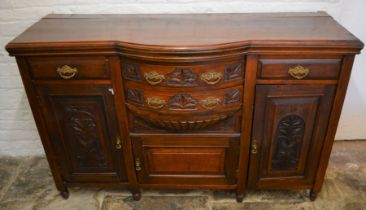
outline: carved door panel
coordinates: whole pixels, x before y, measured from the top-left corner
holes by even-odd
[[[256,88],[256,96],[251,150],[249,184],[250,188],[283,188],[287,189],[303,187],[308,187],[312,185],[318,164],[318,159],[323,143],[327,127],[331,104],[333,99],[335,86],[321,85],[259,85]]]
[[[53,148],[57,154],[65,180],[69,182],[116,182],[127,181],[125,170],[123,166],[122,151],[117,141],[119,137],[113,100],[113,96],[108,90],[112,85],[54,85],[42,85],[37,88],[40,101],[43,107],[43,115],[46,120],[50,137],[53,144]]]
[[[197,185],[201,184],[221,187],[230,186],[234,187],[236,183],[236,171],[238,163],[239,137],[192,137],[194,136],[185,137],[174,135],[168,136],[151,137],[132,137],[137,175],[141,184],[158,184],[170,186],[189,185]]]

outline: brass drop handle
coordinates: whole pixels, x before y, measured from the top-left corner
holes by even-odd
[[[166,103],[166,101],[157,97],[150,97],[152,98],[148,98],[147,97],[146,102],[150,108],[155,109],[161,109]]]
[[[199,103],[203,108],[208,109],[212,109],[216,107],[216,106],[220,104],[221,100],[218,98],[210,96],[203,100]]]
[[[162,75],[158,73],[155,71],[152,71],[145,73],[144,76],[147,82],[152,85],[156,85],[160,83],[165,79],[164,75]]]
[[[256,139],[254,139],[252,140],[251,149],[251,154],[257,154],[257,143]]]
[[[141,169],[141,162],[139,158],[136,158],[135,163],[135,170],[137,171],[141,171],[142,167]]]
[[[121,149],[122,148],[120,136],[117,136],[116,139],[116,143],[115,148],[117,149]]]
[[[293,67],[291,67],[289,68],[288,73],[290,76],[296,79],[300,79],[299,80],[304,78],[310,73],[310,69],[308,68],[306,68],[300,65]]]
[[[215,72],[211,71],[209,72],[203,73],[200,75],[200,79],[206,83],[210,85],[212,85],[216,84],[221,80],[222,76],[223,75],[219,72]]]
[[[78,73],[78,72],[77,68],[73,68],[67,65],[63,65],[62,67],[58,67],[56,71],[61,78],[66,79],[70,79],[77,75]]]

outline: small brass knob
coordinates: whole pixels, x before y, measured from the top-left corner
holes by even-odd
[[[205,99],[201,101],[200,100],[200,105],[206,109],[212,109],[216,107],[221,101],[219,98],[214,97],[210,96],[211,97],[208,97]]]
[[[62,67],[57,68],[56,72],[58,73],[61,78],[66,79],[70,79],[74,77],[78,72],[77,68],[73,68],[67,65],[63,65]]]
[[[300,79],[299,80],[304,78],[309,74],[310,70],[309,68],[306,68],[300,65],[293,67],[291,67],[289,68],[288,73],[290,76],[296,79]]]
[[[166,103],[166,101],[157,97],[150,97],[152,98],[147,98],[146,101],[149,107],[155,109],[161,109]]]
[[[212,85],[216,84],[221,80],[222,76],[223,75],[219,72],[215,72],[211,71],[209,72],[203,73],[200,75],[200,79],[206,83],[210,85]]]
[[[144,76],[147,82],[152,85],[156,85],[160,83],[165,79],[164,75],[162,75],[158,73],[155,71],[152,71],[145,73]]]

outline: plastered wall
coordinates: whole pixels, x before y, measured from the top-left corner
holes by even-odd
[[[136,0],[45,0],[0,0],[0,155],[6,155],[19,156],[44,154],[43,150],[17,68],[14,57],[9,57],[4,47],[10,40],[48,13],[139,13],[228,13],[251,12],[279,12],[326,11],[354,34],[366,42],[366,0],[360,0],[241,0]],[[366,139],[366,52],[356,58],[354,69],[351,80],[336,139]]]

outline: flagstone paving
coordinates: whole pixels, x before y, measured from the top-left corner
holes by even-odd
[[[44,157],[10,157],[0,156],[0,210],[119,210],[243,210],[270,210],[322,210],[326,209],[333,210],[366,210],[366,141],[344,141],[335,143],[332,153],[323,188],[315,202],[308,201],[308,191],[259,191],[249,192],[242,203],[236,203],[234,192],[228,191],[193,190],[155,190],[143,191],[141,200],[137,202],[133,200],[129,192],[125,190],[79,189],[70,189],[70,196],[68,200],[64,200],[55,188],[47,162]]]

